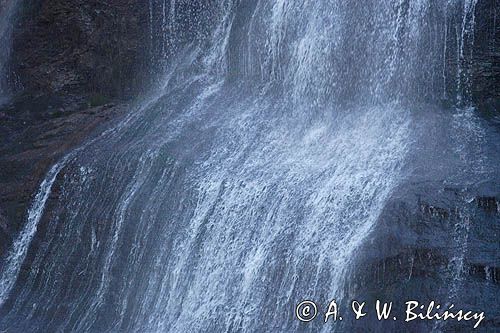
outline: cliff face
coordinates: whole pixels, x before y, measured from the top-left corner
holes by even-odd
[[[43,1],[37,0],[25,4],[21,11],[13,36],[13,68],[18,78],[18,84],[21,91],[32,96],[71,96],[74,102],[94,104],[101,104],[108,100],[119,97],[130,97],[137,94],[145,84],[145,74],[147,66],[147,45],[145,35],[148,28],[147,16],[148,8],[144,1],[134,0],[90,1],[86,0],[74,0],[70,1],[58,0]]]
[[[11,67],[15,75],[16,90],[23,93],[23,101],[27,96],[38,98],[43,96],[47,104],[65,104],[63,108],[68,109],[71,104],[81,106],[102,104],[112,99],[132,97],[144,90],[151,78],[152,61],[164,62],[165,55],[175,52],[176,44],[169,40],[168,33],[174,34],[176,39],[183,39],[181,43],[196,40],[198,34],[208,32],[202,28],[215,5],[213,1],[176,1],[176,26],[167,28],[169,17],[165,17],[165,6],[170,7],[169,1],[110,0],[105,2],[96,0],[35,0],[21,3],[21,8],[13,34],[13,45]],[[472,54],[470,71],[471,79],[471,95],[475,104],[489,112],[498,108],[499,92],[496,88],[500,83],[500,54],[498,44],[499,36],[496,22],[499,14],[498,0],[480,0],[475,7],[475,19],[472,48],[464,52]],[[447,36],[450,45],[446,51],[446,73],[448,86],[447,98],[453,99],[457,92],[453,82],[457,76],[457,32],[448,26]]]
[[[500,37],[498,25],[498,19],[500,16],[500,0],[479,0],[476,9],[475,39],[472,60],[472,97],[474,102],[480,110],[490,114],[493,113],[498,115],[498,111],[500,107],[500,76]]]
[[[0,257],[4,253],[25,219],[27,209],[36,190],[47,169],[63,154],[84,140],[103,124],[122,115],[126,106],[124,101],[134,97],[147,85],[146,79],[149,66],[148,55],[148,6],[144,1],[132,0],[90,1],[86,0],[36,0],[20,2],[13,32],[9,69],[15,75],[8,75],[12,87],[13,95],[11,102],[0,106]]]

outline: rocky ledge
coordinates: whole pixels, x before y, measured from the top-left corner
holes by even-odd
[[[20,112],[27,105],[7,105],[0,108],[0,140],[2,144],[0,148],[0,192],[0,257],[4,254],[12,240],[11,236],[17,234],[21,225],[10,221],[24,221],[26,217],[26,212],[39,185],[49,167],[64,154],[87,139],[119,119],[129,109],[128,104],[108,104],[62,114],[56,113],[44,118],[34,117],[27,112]]]
[[[17,13],[12,34],[11,60],[9,65],[12,95],[9,103],[0,106],[0,257],[4,255],[12,240],[26,219],[26,212],[39,185],[49,167],[64,154],[118,119],[128,109],[127,105],[147,87],[148,67],[148,7],[145,2],[137,0],[112,0],[107,2],[92,0],[35,0],[23,3]]]
[[[426,305],[433,301],[444,307],[453,305],[457,309],[485,312],[485,318],[478,331],[493,332],[500,326],[500,306],[496,298],[500,291],[499,243],[500,227],[500,184],[496,181],[488,181],[475,188],[447,187],[438,182],[405,184],[396,190],[385,207],[369,239],[360,250],[359,259],[347,284],[347,294],[353,299],[363,299],[372,305],[378,300],[394,303],[397,318],[405,318],[405,302],[412,299]],[[449,321],[418,320],[408,323],[401,321],[386,323],[371,315],[369,327],[384,329],[419,331],[439,330],[445,332],[456,332],[472,329],[473,324]]]

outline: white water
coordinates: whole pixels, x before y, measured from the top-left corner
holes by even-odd
[[[442,95],[442,91],[429,91],[428,79],[442,63],[443,46],[427,51],[424,36],[438,44],[443,35],[441,30],[426,36],[426,14],[432,10],[430,1],[413,1],[406,9],[401,1],[357,5],[334,1],[258,1],[250,12],[241,13],[233,1],[219,1],[209,13],[214,17],[208,38],[184,51],[184,58],[172,62],[160,91],[124,122],[55,165],[42,184],[28,215],[28,220],[5,263],[0,280],[0,305],[8,299],[38,228],[51,187],[63,167],[69,169],[60,183],[64,190],[42,234],[28,272],[3,319],[0,328],[84,332],[136,332],[239,331],[302,330],[297,321],[292,320],[293,306],[303,299],[325,300],[344,297],[344,286],[360,245],[367,239],[391,191],[404,179],[408,154],[414,142],[412,104],[423,96]],[[159,8],[161,27],[150,31],[171,32],[178,3],[150,1],[149,9]],[[165,38],[158,47],[165,57]],[[27,323],[18,324],[13,318],[24,317]],[[240,47],[234,46],[234,40],[243,41]],[[149,24],[156,22],[151,11]],[[429,60],[427,52],[437,55]],[[448,9],[439,7],[444,16]],[[328,332],[329,326],[318,326]]]
[[[37,229],[38,224],[43,214],[46,202],[50,194],[52,186],[57,176],[65,163],[64,159],[53,166],[40,186],[40,188],[34,199],[33,203],[28,212],[27,222],[17,239],[14,242],[11,250],[4,264],[5,269],[1,271],[0,280],[0,306],[6,301],[8,294],[12,288],[17,278],[19,271],[28,251],[30,243]]]

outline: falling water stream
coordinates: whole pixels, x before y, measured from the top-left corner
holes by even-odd
[[[465,44],[470,40],[474,1],[320,1],[286,0],[246,2],[223,0],[204,5],[199,21],[192,23],[192,44],[179,43],[174,39],[182,28],[176,20],[182,1],[150,1],[151,47],[155,59],[161,58],[168,63],[155,92],[138,104],[124,121],[61,159],[47,174],[27,215],[27,221],[0,268],[0,332],[162,332],[297,331],[305,329],[293,317],[294,306],[302,299],[342,299],[344,284],[360,245],[368,238],[391,192],[408,174],[408,162],[417,141],[414,113],[442,97],[445,81],[458,80],[457,91],[461,97],[466,78]],[[457,78],[445,77],[445,56],[455,50],[459,53]],[[461,32],[460,48],[445,43],[455,21]],[[311,326],[307,329],[333,330],[331,326]],[[59,190],[57,199],[48,200],[55,187]]]

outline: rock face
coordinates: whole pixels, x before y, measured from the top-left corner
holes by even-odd
[[[352,279],[356,284],[351,285],[349,292],[353,299],[363,298],[369,302],[371,308],[377,299],[388,302],[394,302],[395,316],[401,319],[393,323],[393,330],[430,331],[438,326],[446,332],[462,331],[467,328],[472,328],[473,324],[456,322],[416,321],[403,324],[401,320],[405,318],[405,301],[416,300],[423,304],[429,304],[432,300],[443,307],[454,304],[456,309],[480,310],[485,312],[486,320],[480,324],[480,331],[495,331],[500,324],[500,307],[495,298],[500,292],[500,277],[498,237],[500,233],[500,202],[499,183],[484,183],[480,188],[472,189],[464,200],[465,188],[444,188],[440,183],[406,184],[394,193],[393,197],[386,206],[372,235],[372,239],[364,245],[356,271]],[[388,328],[387,322],[379,321],[373,315],[369,317],[370,327]],[[489,304],[488,308],[478,308],[478,304]]]
[[[475,34],[473,57],[471,92],[474,103],[483,111],[490,114],[494,113],[498,114],[500,107],[500,76],[500,35],[498,27],[498,18],[500,14],[500,6],[498,0],[483,0],[477,2],[476,9],[476,17]]]
[[[497,26],[497,19],[499,12],[498,0],[482,0],[476,2],[471,11],[464,15],[460,14],[454,15],[441,27],[443,35],[441,38],[446,38],[446,45],[443,51],[445,64],[445,69],[441,74],[445,79],[444,85],[445,89],[444,97],[447,104],[473,104],[488,115],[498,109],[500,91],[494,87],[500,85],[500,57],[499,40],[500,36]],[[457,3],[449,3],[450,11],[463,11]],[[465,18],[469,18],[470,22],[466,23]]]
[[[84,0],[36,0],[23,2],[19,8],[12,33],[12,46],[9,69],[16,75],[10,77],[14,92],[13,101],[0,107],[0,257],[4,254],[25,218],[26,212],[31,199],[50,165],[71,148],[79,144],[95,131],[124,113],[129,99],[134,97],[146,87],[149,68],[148,45],[148,5],[143,1],[133,0],[92,1]]]
[[[93,133],[98,132],[111,121],[116,121],[128,108],[127,104],[122,103],[117,105],[109,104],[69,113],[65,115],[46,119],[25,119],[19,125],[19,119],[10,117],[5,113],[16,112],[15,108],[4,110],[3,117],[0,113],[0,131],[7,134],[1,136],[0,157],[0,257],[4,254],[12,240],[12,235],[16,235],[25,219],[27,209],[31,202],[32,197],[36,192],[41,181],[52,164],[71,148],[80,144]]]
[[[13,35],[13,68],[17,76],[21,91],[32,96],[71,96],[76,103],[100,104],[111,99],[135,96],[144,86],[148,62],[148,47],[145,36],[148,26],[147,16],[148,8],[144,1],[132,0],[95,1],[79,0],[70,1],[56,0],[44,1],[39,0],[27,2],[22,8]]]

